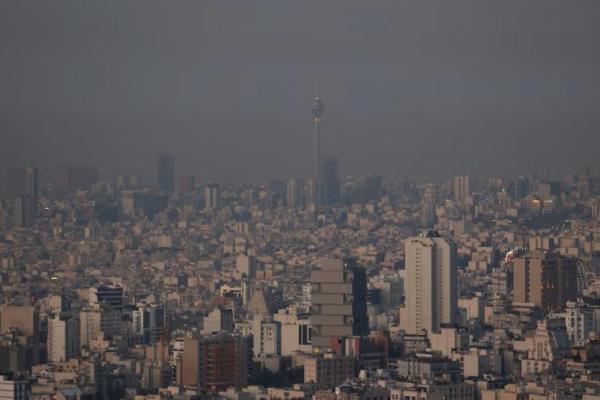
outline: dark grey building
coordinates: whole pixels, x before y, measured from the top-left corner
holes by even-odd
[[[160,154],[158,162],[158,182],[159,190],[168,193],[174,192],[175,174],[174,159],[172,156],[165,154]]]

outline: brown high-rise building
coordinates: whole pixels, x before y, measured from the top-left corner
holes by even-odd
[[[29,365],[37,364],[39,357],[39,309],[34,306],[5,305],[0,308],[0,332],[5,334],[13,332],[19,336],[26,338],[27,346],[27,361]]]
[[[520,303],[532,303],[547,311],[562,311],[565,307],[567,301],[576,300],[578,294],[577,283],[577,268],[576,259],[559,255],[553,252],[538,252],[514,259],[513,266],[513,302]]]
[[[195,386],[198,384],[199,360],[199,340],[196,338],[185,338],[184,343],[184,352],[181,359],[181,367],[178,372],[178,384],[188,387],[189,386]]]
[[[248,381],[249,366],[252,359],[250,354],[251,350],[250,337],[220,333],[220,334],[203,335],[198,338],[186,338],[184,342],[184,351],[181,361],[181,368],[179,368],[178,384],[188,387],[194,387],[200,390],[217,391],[232,387],[240,388],[246,386]]]

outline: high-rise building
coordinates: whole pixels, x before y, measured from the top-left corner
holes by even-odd
[[[116,177],[116,187],[118,191],[129,190],[136,190],[140,189],[142,182],[142,177],[139,175],[120,175]]]
[[[99,287],[90,288],[90,303],[101,305],[103,303],[108,304],[116,309],[120,310],[123,306],[124,300],[123,288],[119,286],[100,285]]]
[[[404,279],[397,273],[393,275],[381,276],[372,281],[371,283],[373,287],[379,289],[381,294],[381,305],[385,311],[387,310],[398,307],[402,304],[402,300],[404,296]]]
[[[523,176],[519,176],[515,182],[514,193],[515,198],[519,200],[523,199],[523,198],[529,194],[530,185],[529,180],[527,177]]]
[[[115,308],[109,305],[105,304],[100,307],[101,313],[101,317],[100,321],[101,325],[101,330],[106,338],[112,338],[113,335],[117,335],[121,332],[122,322],[122,315],[121,310]]]
[[[180,184],[179,189],[180,193],[192,193],[195,189],[195,178],[192,176],[182,176],[180,179]]]
[[[274,314],[283,304],[283,293],[282,289],[274,285],[253,285],[250,289],[250,294],[249,301],[247,304],[247,311],[256,316],[258,315],[267,316]]]
[[[224,332],[233,332],[234,323],[233,320],[233,310],[227,309],[217,307],[213,310],[206,316],[203,319],[203,325],[202,334],[210,334]]]
[[[161,191],[168,193],[174,192],[175,173],[174,158],[167,154],[160,154],[158,161],[158,186]]]
[[[453,181],[453,190],[454,200],[464,205],[470,195],[470,185],[468,176],[456,176]]]
[[[344,260],[344,268],[352,274],[351,283],[352,281],[352,328],[354,336],[367,336],[369,333],[369,323],[367,315],[367,280],[365,268],[358,266],[356,258],[348,258]]]
[[[529,347],[527,352],[521,360],[521,376],[526,376],[534,374],[539,375],[549,373],[554,362],[560,362],[569,356],[571,348],[571,343],[565,326],[565,322],[562,318],[551,317],[543,320],[537,320],[537,327],[531,336],[532,343]]]
[[[180,374],[177,380],[179,384],[188,387],[193,387],[199,390],[215,391],[224,390],[229,387],[241,388],[247,385],[250,368],[250,363],[252,359],[250,337],[220,333],[222,334],[205,335],[195,338],[185,338],[184,343],[184,350],[181,362]]]
[[[80,332],[80,338],[79,343],[81,348],[89,346],[90,341],[98,339],[102,330],[101,325],[101,311],[98,309],[85,309],[79,312]]]
[[[198,338],[190,337],[186,337],[183,341],[183,351],[178,361],[177,374],[176,380],[178,385],[181,385],[186,387],[197,386],[199,381],[199,342]]]
[[[88,190],[98,181],[99,177],[97,168],[90,166],[63,166],[58,169],[58,171],[55,182],[55,194],[62,195],[73,193],[78,190]]]
[[[454,323],[456,319],[457,305],[457,273],[453,255],[453,248],[435,231],[427,231],[416,237],[408,238],[405,243],[405,267],[406,271],[405,290],[406,295],[405,304],[405,312],[406,320],[405,331],[410,334],[419,334],[423,331],[430,333],[439,332],[441,324]]]
[[[27,400],[30,398],[31,386],[29,380],[25,379],[10,379],[6,376],[0,374],[0,400]]]
[[[304,309],[300,309],[295,306],[289,306],[285,309],[280,309],[272,318],[281,324],[281,354],[285,356],[289,356],[298,351],[310,352],[311,348],[311,336],[310,315]]]
[[[315,354],[305,359],[304,366],[304,382],[315,384],[321,388],[326,389],[334,388],[355,377],[356,369],[356,358],[352,356],[344,356],[331,353]]]
[[[364,269],[357,266],[355,259],[323,259],[321,263],[321,269],[313,271],[311,275],[311,323],[313,328],[312,339],[313,348],[321,350],[336,349],[343,337],[368,335],[368,322],[366,300],[366,277]]]
[[[143,303],[139,303],[136,307],[132,314],[133,322],[133,328],[135,333],[141,340],[142,344],[154,344],[167,332],[167,316],[164,305],[151,304]]]
[[[14,199],[14,218],[15,226],[20,227],[27,227],[34,223],[38,211],[39,191],[39,173],[37,168],[28,166],[23,168],[13,168],[8,171],[7,176],[7,194]]]
[[[592,332],[594,332],[594,311],[580,299],[577,301],[568,301],[566,305],[564,316],[566,330],[572,345],[578,347],[584,346],[589,339]]]
[[[163,193],[160,194],[147,191],[128,191],[121,191],[121,208],[124,214],[130,216],[141,214],[148,217],[152,217],[166,208],[168,204],[168,196]]]
[[[209,183],[205,188],[205,210],[215,210],[219,208],[220,204],[220,194],[219,185],[216,183]]]
[[[551,251],[546,252],[535,252],[513,259],[513,302],[520,303],[532,303],[540,307],[544,311],[560,312],[564,309],[568,301],[576,301],[578,295],[577,272],[577,262],[575,258],[563,256]]]
[[[293,179],[288,181],[286,185],[286,205],[289,210],[296,210],[300,208],[302,203],[302,199],[303,185],[301,181],[297,179]]]
[[[25,336],[27,344],[28,359],[32,364],[36,364],[39,359],[39,343],[40,339],[39,328],[39,309],[34,306],[5,305],[0,307],[0,333],[6,334],[16,330],[20,334]]]
[[[357,195],[355,200],[359,202],[367,202],[377,200],[382,196],[383,192],[383,180],[382,176],[378,175],[368,175],[361,178],[359,184]]]
[[[47,343],[48,353],[48,361],[56,363],[66,361],[79,355],[80,347],[79,341],[80,339],[80,325],[77,319],[70,315],[58,315],[48,320],[48,339]]]
[[[37,168],[31,166],[27,166],[23,168],[12,168],[8,170],[6,178],[6,187],[7,193],[10,197],[23,196],[29,196],[37,203],[39,196],[39,172]]]
[[[7,170],[6,176],[5,187],[7,197],[12,198],[21,195],[25,195],[25,189],[24,168],[11,168]]]
[[[38,169],[30,166],[25,167],[25,174],[26,188],[25,195],[31,199],[31,209],[34,219],[37,214],[39,198],[39,173]]]
[[[244,275],[249,278],[253,278],[256,276],[257,264],[258,264],[255,256],[251,255],[239,254],[236,258],[236,269],[240,274]]]
[[[100,305],[94,305],[86,307],[79,312],[80,334],[80,343],[81,349],[89,345],[91,341],[104,337],[109,339],[121,332],[122,316],[121,311],[112,307],[105,302]]]
[[[14,226],[17,227],[24,228],[29,227],[33,223],[32,206],[32,199],[27,196],[16,196],[13,203],[14,215]]]
[[[396,190],[396,194],[398,198],[405,199],[413,199],[417,196],[418,192],[415,181],[405,178],[399,178],[397,182]]]
[[[18,376],[26,374],[32,366],[32,362],[28,358],[27,346],[20,342],[20,338],[14,331],[11,335],[0,336],[0,371],[11,374],[14,376]],[[0,394],[0,400],[3,398]]]
[[[341,198],[341,187],[338,172],[338,163],[336,159],[329,157],[324,160],[321,172],[324,196],[324,203],[330,205],[339,202]]]
[[[281,355],[281,324],[276,321],[272,321],[270,317],[265,319],[258,315],[252,322],[253,350],[255,356],[263,355],[270,356],[276,356]]]

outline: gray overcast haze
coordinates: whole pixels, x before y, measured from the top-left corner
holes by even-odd
[[[320,92],[327,108],[322,123],[323,153],[338,157],[343,172],[442,177],[458,174],[510,175],[548,166],[556,174],[587,166],[600,167],[597,156],[600,143],[600,0],[458,1],[177,1],[171,0],[49,1],[1,0],[0,9],[0,168],[32,162],[46,172],[61,164],[96,164],[104,176],[137,172],[154,181],[158,153],[166,150],[175,156],[177,174],[231,182],[255,181],[270,177],[308,176],[311,172],[313,136],[309,111],[313,94],[313,67],[320,65]]]

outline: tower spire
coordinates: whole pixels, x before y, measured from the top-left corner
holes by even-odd
[[[320,175],[320,120],[325,108],[323,102],[319,99],[318,94],[318,82],[319,84],[318,75],[319,68],[317,65],[314,70],[314,76],[313,80],[314,88],[314,92],[315,98],[311,109],[311,113],[313,118],[315,139],[314,148],[314,176],[317,180]]]

